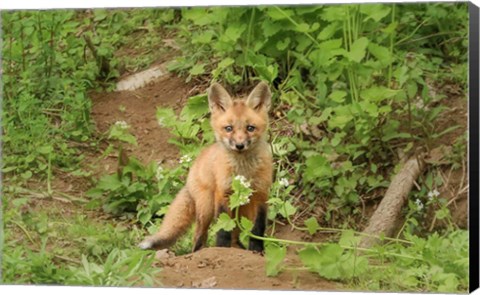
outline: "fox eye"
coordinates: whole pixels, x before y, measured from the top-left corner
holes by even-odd
[[[248,132],[252,132],[257,128],[255,126],[249,125],[247,126],[247,130]]]
[[[228,132],[232,132],[233,131],[233,127],[229,125],[229,126],[224,127],[225,131]]]

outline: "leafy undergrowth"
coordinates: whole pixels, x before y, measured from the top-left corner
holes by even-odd
[[[3,271],[2,282],[12,284],[49,284],[103,286],[156,286],[161,285],[154,276],[160,271],[151,268],[154,256],[136,249],[135,245],[139,238],[139,231],[134,231],[123,221],[103,221],[92,215],[93,212],[81,211],[82,205],[64,200],[60,202],[48,196],[40,196],[32,197],[32,192],[24,197],[16,198],[10,203],[6,201],[16,192],[12,191],[6,191],[3,198],[4,210],[4,222],[7,226],[4,232],[4,237],[2,263]],[[47,205],[48,209],[38,207]]]
[[[290,225],[294,230],[305,232],[309,238],[301,240],[281,240],[272,235],[261,237],[266,243],[266,275],[273,276],[292,269],[284,260],[288,247],[295,246],[302,266],[324,278],[340,281],[357,290],[461,292],[468,289],[468,232],[457,225],[452,214],[456,201],[466,197],[466,119],[457,113],[459,125],[443,119],[454,110],[466,110],[467,26],[467,5],[463,3],[415,4],[322,5],[295,7],[278,6],[129,10],[45,11],[1,12],[4,22],[3,47],[4,89],[2,170],[4,183],[2,198],[4,223],[3,242],[3,282],[86,285],[158,285],[152,263],[153,253],[136,250],[135,245],[144,235],[155,231],[174,196],[184,184],[187,170],[202,148],[213,141],[204,89],[213,80],[220,82],[233,92],[243,92],[258,80],[269,81],[273,94],[270,139],[275,162],[275,180],[271,190],[268,215],[272,234],[278,221]],[[113,81],[124,73],[141,69],[157,60],[161,51],[158,43],[181,52],[168,68],[198,86],[197,95],[190,97],[181,111],[159,106],[156,118],[160,126],[171,130],[170,143],[178,147],[182,155],[177,166],[171,167],[156,162],[144,163],[123,152],[137,143],[127,124],[116,122],[106,134],[94,134],[90,116],[91,103],[86,92],[101,87],[113,90]],[[384,244],[368,249],[358,247],[362,229],[404,159],[434,150],[440,144],[448,150],[439,162],[431,162],[412,190],[396,238],[382,237]],[[118,172],[95,178],[91,167],[82,166],[87,151],[118,158]],[[250,221],[223,214],[210,231],[240,227],[243,243],[252,237]],[[87,197],[68,194],[53,184],[65,174],[70,181],[88,181]],[[245,188],[236,183],[230,205],[235,212],[239,202],[248,200],[248,183]],[[178,254],[190,252],[190,233],[173,247]],[[329,241],[315,242],[315,237],[329,233]],[[450,179],[453,170],[461,172],[461,181]],[[62,200],[67,204],[63,209],[53,205]]]

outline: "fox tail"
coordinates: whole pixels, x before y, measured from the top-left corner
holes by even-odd
[[[178,238],[186,232],[193,221],[195,214],[195,207],[194,202],[186,188],[183,188],[177,195],[171,204],[169,209],[163,220],[160,230],[155,234],[144,239],[138,246],[140,248],[145,250],[148,249],[155,249],[159,250],[168,248],[174,244]]]

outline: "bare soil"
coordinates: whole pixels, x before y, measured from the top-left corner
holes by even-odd
[[[106,134],[111,126],[118,121],[125,121],[130,127],[129,131],[137,138],[137,147],[128,147],[128,154],[136,157],[145,163],[154,161],[171,164],[179,157],[178,150],[175,145],[168,143],[170,135],[169,130],[160,127],[156,119],[156,111],[158,107],[170,107],[177,110],[181,108],[188,96],[190,88],[183,81],[183,79],[170,75],[166,75],[158,79],[149,85],[140,89],[133,91],[125,91],[105,93],[92,93],[91,98],[93,102],[92,112],[92,116],[99,133]],[[115,171],[117,160],[111,157],[102,163],[103,167],[100,167],[99,172],[110,172]]]
[[[157,264],[162,267],[160,277],[165,287],[241,289],[270,290],[318,290],[325,291],[342,289],[342,285],[338,283],[322,279],[317,275],[304,270],[294,270],[284,271],[275,277],[267,277],[265,274],[265,258],[259,254],[245,250],[236,248],[226,248],[210,247],[191,254],[175,257],[163,257]],[[292,255],[288,255],[284,262],[290,266],[296,263],[295,259]]]

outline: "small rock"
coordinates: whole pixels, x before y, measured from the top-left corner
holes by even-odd
[[[217,282],[216,277],[213,276],[202,281],[193,281],[192,283],[192,287],[197,288],[211,288],[217,285]]]
[[[207,264],[203,261],[202,261],[196,266],[199,268],[203,268],[207,266]]]
[[[170,256],[168,252],[168,249],[164,249],[162,250],[158,250],[155,255],[155,258],[158,260],[165,260],[169,258],[170,258]]]

